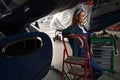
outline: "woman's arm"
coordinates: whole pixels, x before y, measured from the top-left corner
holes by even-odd
[[[79,37],[75,34],[71,33],[73,34],[69,34],[70,37],[78,39],[80,44],[80,48],[83,48],[84,44],[82,39],[80,38],[82,37]]]
[[[69,27],[63,30],[62,33],[63,36],[68,35],[69,35],[69,37],[73,38],[77,38],[78,39],[80,44],[80,48],[83,48],[84,44],[82,39],[79,37],[78,38],[78,34],[77,36],[74,31],[75,31],[75,27],[74,29],[73,26],[69,26]]]
[[[79,37],[78,37],[80,44],[80,48],[83,48],[84,44],[82,39]]]

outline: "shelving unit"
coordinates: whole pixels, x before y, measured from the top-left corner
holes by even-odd
[[[96,37],[92,38],[91,39],[91,43],[93,46],[93,52],[94,56],[93,54],[94,57],[93,58],[97,63],[101,65],[104,70],[105,71],[106,71],[110,72],[114,74],[114,60],[115,46],[115,40],[111,35],[110,37],[106,37],[94,38]]]

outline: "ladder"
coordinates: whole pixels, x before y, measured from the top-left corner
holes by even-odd
[[[63,57],[62,72],[62,80],[66,80],[67,77],[67,80],[80,80],[82,77],[82,80],[87,80],[88,74],[90,78],[90,80],[93,80],[92,71],[92,67],[91,66],[89,53],[88,46],[88,42],[86,38],[87,37],[85,37],[81,35],[76,35],[74,36],[81,37],[84,41],[85,39],[87,49],[86,47],[86,54],[85,58],[73,56],[69,56],[67,49],[66,43],[64,39],[65,37],[69,37],[71,36],[67,35],[62,38],[62,39],[64,47],[63,53]],[[66,68],[67,66],[67,70]]]

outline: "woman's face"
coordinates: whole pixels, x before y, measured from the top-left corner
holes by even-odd
[[[82,11],[78,17],[79,24],[80,23],[81,23],[85,22],[86,18],[86,14],[84,10],[83,13]]]

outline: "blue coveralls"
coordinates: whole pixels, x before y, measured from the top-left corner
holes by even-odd
[[[84,40],[84,47],[82,48],[80,48],[80,45],[78,39],[74,38],[72,38],[68,37],[68,40],[72,49],[73,53],[73,56],[85,57],[86,49],[86,44]],[[74,34],[79,34],[84,35],[88,40],[88,33],[83,33],[83,30],[81,29],[76,25],[71,25],[73,26],[70,26],[62,31],[62,35],[65,36],[63,35]],[[96,80],[102,75],[103,71],[104,70],[100,67],[102,66],[100,66],[92,59],[92,55],[90,59],[90,60],[92,67],[93,75],[93,79]],[[87,32],[87,29],[83,26],[86,32]]]

